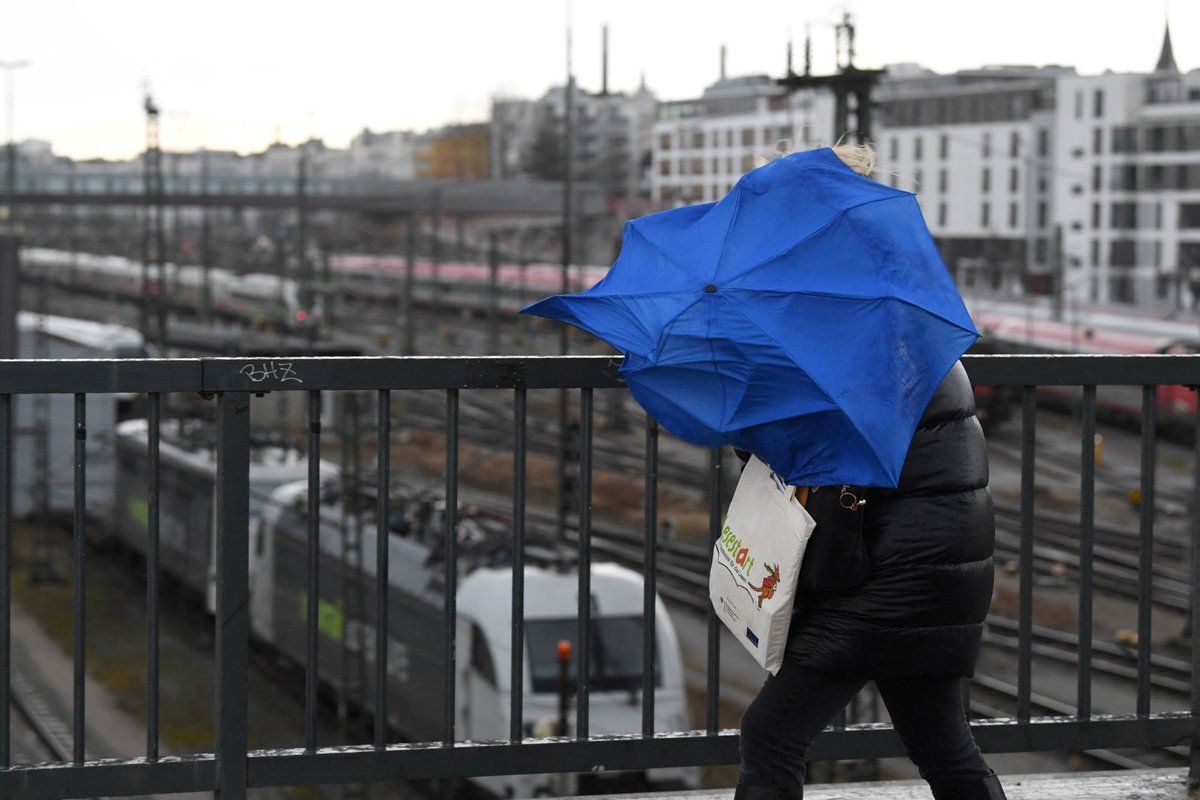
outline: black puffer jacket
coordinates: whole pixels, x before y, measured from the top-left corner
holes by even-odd
[[[959,363],[952,369],[931,400],[914,434],[897,489],[869,489],[864,528],[873,571],[867,582],[844,592],[823,595],[799,594],[788,640],[788,658],[822,671],[883,678],[904,675],[935,674],[972,675],[993,587],[994,514],[989,490],[987,452],[981,428],[974,414],[974,398],[965,370]]]

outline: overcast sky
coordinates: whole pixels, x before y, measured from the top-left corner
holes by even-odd
[[[207,0],[203,3],[72,0],[0,0],[0,61],[28,58],[32,64],[16,74],[16,136],[51,140],[57,152],[75,156],[127,157],[143,149],[141,85],[148,81],[164,113],[162,140],[166,149],[206,147],[253,151],[280,137],[292,143],[313,134],[341,147],[360,129],[424,128],[444,123],[485,120],[492,95],[537,96],[564,75],[566,0],[319,1]],[[1177,60],[1184,71],[1200,67],[1200,3],[1114,0],[854,0],[848,4],[857,17],[860,67],[912,60],[942,72],[994,63],[1068,64],[1085,73],[1151,70],[1157,57],[1165,15],[1169,13]],[[846,4],[815,0],[573,0],[575,73],[582,87],[599,88],[601,24],[610,25],[610,89],[633,89],[644,72],[649,87],[664,100],[692,96],[717,77],[719,45],[728,45],[728,74],[783,71],[788,31],[796,38],[798,61],[805,23],[812,23],[816,70],[827,71],[834,64],[832,23]]]

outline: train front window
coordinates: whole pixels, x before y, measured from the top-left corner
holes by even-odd
[[[592,691],[635,691],[642,686],[642,651],[643,621],[641,616],[608,616],[592,618],[589,652],[589,678]],[[533,692],[555,692],[558,688],[557,644],[561,641],[571,641],[573,656],[568,671],[568,690],[574,691],[578,650],[575,646],[579,622],[574,618],[527,620],[525,637],[531,670]],[[661,686],[661,663],[656,652],[656,686]]]

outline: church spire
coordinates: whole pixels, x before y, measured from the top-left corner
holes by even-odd
[[[1165,26],[1162,46],[1160,54],[1155,70],[1157,72],[1165,72],[1178,73],[1179,71],[1174,57],[1168,22]]]

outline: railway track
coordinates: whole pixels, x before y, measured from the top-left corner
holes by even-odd
[[[24,758],[36,761],[49,761],[66,762],[72,759],[73,734],[71,728],[40,689],[21,670],[12,669],[10,673],[11,690],[10,695],[12,708],[28,733],[32,751],[19,754]]]

